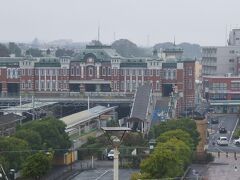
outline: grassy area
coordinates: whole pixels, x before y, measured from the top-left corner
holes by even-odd
[[[88,132],[82,133],[80,135],[77,133],[70,136],[70,140],[73,140],[71,141],[79,139],[82,140],[87,140],[87,138],[91,136],[96,137],[97,133],[98,135],[98,130],[96,129],[92,129]]]

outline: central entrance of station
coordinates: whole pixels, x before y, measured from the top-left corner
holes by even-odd
[[[173,91],[173,84],[163,84],[162,87],[162,93],[163,97],[169,97]]]

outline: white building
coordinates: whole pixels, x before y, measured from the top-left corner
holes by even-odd
[[[240,29],[232,29],[232,30],[229,35],[229,38],[228,45],[233,46],[240,46]]]
[[[237,74],[237,57],[239,57],[240,53],[240,46],[208,46],[206,47],[202,47],[202,75],[224,75],[228,73],[235,75]]]

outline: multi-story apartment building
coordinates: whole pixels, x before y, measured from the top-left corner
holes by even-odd
[[[211,106],[215,108],[215,112],[228,113],[235,113],[239,112],[240,98],[240,90],[238,86],[240,86],[240,29],[234,29],[230,32],[229,37],[228,46],[221,46],[202,47],[202,59],[203,91],[203,96],[209,101]]]
[[[240,46],[210,46],[206,47],[202,47],[202,75],[209,75],[213,76],[224,75],[228,73],[235,75],[239,74],[238,73],[237,65],[238,61],[237,58],[239,57],[240,53]]]
[[[3,96],[14,93],[16,94],[33,93],[36,95],[44,95],[56,93],[73,92],[106,92],[135,93],[137,87],[147,83],[151,84],[154,93],[160,96],[169,96],[173,90],[179,93],[179,109],[182,109],[194,106],[195,88],[195,60],[182,58],[182,49],[175,47],[164,50],[165,58],[159,58],[156,52],[152,57],[142,58],[123,58],[114,50],[109,46],[87,46],[86,49],[81,50],[74,58],[66,57],[59,58],[53,57],[31,58],[33,57],[15,58],[0,58],[0,91]]]

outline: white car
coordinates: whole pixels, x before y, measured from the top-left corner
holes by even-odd
[[[217,141],[217,144],[221,146],[228,146],[228,141],[227,137],[219,137]]]
[[[233,142],[235,145],[240,145],[240,136],[238,139],[234,139]]]
[[[107,157],[109,160],[113,160],[114,158],[114,150],[113,149],[109,151],[107,155]]]

